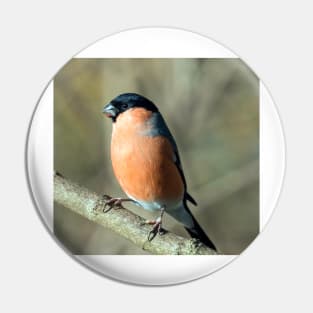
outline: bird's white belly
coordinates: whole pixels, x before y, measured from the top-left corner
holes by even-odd
[[[134,200],[137,205],[143,208],[148,211],[154,211],[161,210],[162,207],[165,207],[165,211],[178,209],[178,208],[182,207],[182,200],[174,202],[173,201],[167,202],[163,202],[163,203],[156,201],[144,201],[136,199],[130,195],[128,193],[127,195],[130,199]]]

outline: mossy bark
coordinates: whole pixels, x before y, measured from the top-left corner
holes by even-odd
[[[54,201],[96,223],[113,231],[123,237],[131,241],[132,243],[153,254],[170,255],[216,255],[215,251],[210,249],[197,240],[184,238],[167,231],[163,236],[157,235],[152,241],[148,241],[148,235],[151,229],[150,225],[140,225],[145,220],[126,209],[113,209],[106,213],[102,213],[103,204],[102,197],[95,193],[68,180],[61,175],[56,173],[54,176]]]

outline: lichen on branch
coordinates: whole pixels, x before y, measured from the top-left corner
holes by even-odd
[[[184,238],[168,231],[162,236],[158,235],[151,241],[148,240],[148,235],[151,229],[150,225],[142,225],[144,219],[126,209],[111,210],[106,213],[102,212],[103,201],[102,196],[95,193],[70,181],[59,174],[55,172],[54,177],[54,201],[59,204],[104,227],[114,232],[127,239],[137,246],[152,254],[171,255],[215,255],[216,252],[207,247],[200,242],[194,239]]]

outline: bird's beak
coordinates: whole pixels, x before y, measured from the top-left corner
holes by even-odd
[[[118,112],[117,108],[110,103],[108,104],[104,107],[102,111],[106,116],[112,118],[110,117],[114,117],[116,116]]]

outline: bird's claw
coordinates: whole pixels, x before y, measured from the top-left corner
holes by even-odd
[[[147,225],[145,224],[152,225],[153,225],[153,227],[151,231],[149,232],[148,237],[148,241],[152,241],[158,233],[161,236],[165,234],[167,232],[163,229],[162,228],[162,221],[163,215],[165,211],[165,207],[162,207],[160,216],[155,220],[146,220],[146,221],[141,223],[141,225]]]
[[[114,208],[119,209],[124,208],[122,204],[122,199],[120,198],[114,198],[107,195],[103,195],[101,199],[102,203],[102,212],[105,213],[109,212],[112,208]]]
[[[165,234],[165,230],[162,227],[162,222],[160,218],[156,220],[147,220],[143,222],[140,223],[141,226],[146,225],[153,225],[153,227],[151,231],[149,232],[148,237],[148,241],[152,241],[154,239],[157,234],[161,236]]]
[[[152,241],[155,237],[157,234],[161,236],[165,234],[165,230],[161,228],[162,223],[160,223],[156,222],[156,223],[153,227],[151,231],[149,232],[148,237],[148,241]]]

